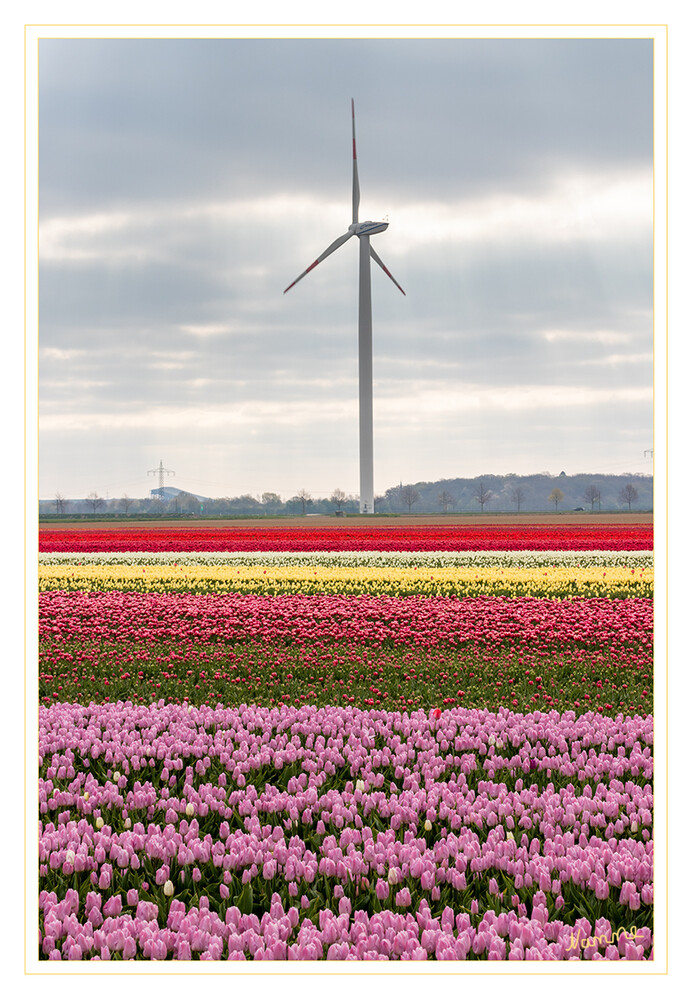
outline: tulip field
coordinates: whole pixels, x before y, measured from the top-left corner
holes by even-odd
[[[251,528],[243,527],[207,529],[128,531],[45,531],[39,539],[39,550],[43,552],[136,551],[217,551],[221,552],[288,551],[446,551],[526,551],[551,549],[587,551],[595,549],[626,551],[651,548],[651,525],[616,526],[600,524],[574,526],[502,525],[489,524],[459,527],[379,527],[371,529],[360,527],[314,528]]]
[[[39,569],[39,958],[47,960],[438,960],[653,960],[653,562],[651,525],[571,525],[188,529],[40,531]]]

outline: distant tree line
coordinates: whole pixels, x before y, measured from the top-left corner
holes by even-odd
[[[103,498],[94,490],[85,498],[69,499],[57,491],[53,500],[41,500],[38,513],[42,516],[105,516],[112,517],[163,516],[167,517],[212,516],[275,516],[321,514],[349,515],[359,513],[359,499],[337,487],[328,498],[313,498],[307,489],[301,489],[293,496],[285,500],[275,492],[265,492],[256,497],[249,494],[232,497],[203,498],[181,491],[173,495],[151,495],[145,498],[132,498],[125,494],[118,498]]]
[[[569,476],[563,473],[555,477],[546,472],[532,475],[486,475],[473,478],[461,478],[403,484],[388,489],[383,496],[376,498],[376,511],[397,513],[510,513],[584,510],[593,512],[629,510],[651,511],[653,507],[653,477],[649,475],[592,475],[584,474]]]
[[[389,514],[552,512],[580,510],[595,512],[625,510],[647,512],[653,510],[653,477],[649,475],[551,475],[547,472],[524,476],[510,474],[439,480],[434,482],[401,483],[375,498],[375,512]],[[286,500],[274,492],[265,492],[258,496],[247,494],[235,497],[203,498],[184,492],[134,499],[126,495],[105,499],[94,490],[85,498],[69,499],[57,491],[53,500],[44,500],[39,503],[40,516],[107,516],[123,517],[148,516],[251,516],[255,517],[320,514],[344,516],[357,514],[359,510],[358,498],[337,487],[329,497],[314,497],[304,488]]]

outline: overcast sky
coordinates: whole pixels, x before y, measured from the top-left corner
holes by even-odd
[[[653,43],[649,40],[45,40],[39,46],[40,238],[40,496],[143,496],[159,481],[146,474],[161,462],[177,474],[168,483],[209,497],[275,491],[285,498],[305,487],[315,496],[358,491],[357,240],[350,240],[284,296],[283,289],[351,223],[351,96],[355,99],[362,219],[389,218],[390,227],[371,242],[406,293],[406,297],[373,265],[375,487],[487,473],[652,472],[644,450],[653,447],[652,83]]]

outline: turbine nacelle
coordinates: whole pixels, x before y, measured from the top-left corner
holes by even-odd
[[[385,231],[388,227],[389,223],[385,221],[376,222],[372,221],[366,221],[364,222],[354,222],[348,227],[348,231],[358,236],[365,235],[370,235]]]

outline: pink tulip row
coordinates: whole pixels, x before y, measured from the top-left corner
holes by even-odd
[[[615,904],[623,921],[652,904],[652,718],[478,711],[391,713],[340,708],[189,708],[160,703],[152,706],[55,704],[40,711],[40,877],[51,888],[77,876],[95,889],[82,919],[74,897],[43,889],[43,950],[46,957],[175,956],[299,958],[462,957],[559,959],[601,955],[641,959],[650,948],[649,930],[640,938],[568,950],[577,923],[560,923],[556,914],[569,915],[568,892],[581,891],[588,900]],[[305,918],[298,929],[298,913],[269,914],[263,931],[237,921],[232,898],[244,885],[310,906],[317,884],[328,884],[332,900],[319,911],[319,929]],[[395,933],[378,937],[377,913],[358,915],[359,892],[400,920]],[[421,913],[451,892],[457,900],[457,923],[448,930]],[[202,911],[176,897],[203,883],[214,904],[199,927]],[[152,914],[152,899],[138,897],[143,876],[150,877],[166,910]],[[483,921],[463,922],[478,914],[478,898],[485,898]],[[595,925],[583,926],[583,936],[600,935]],[[106,900],[102,913],[93,913],[101,894]],[[136,911],[122,913],[123,897]]]
[[[647,780],[653,776],[653,718],[611,718],[585,714],[575,719],[574,712],[519,714],[502,709],[498,712],[457,708],[437,713],[366,711],[345,707],[245,707],[239,708],[178,706],[161,702],[152,705],[112,704],[56,704],[40,709],[39,747],[41,767],[49,753],[55,756],[47,776],[54,779],[53,769],[68,764],[59,778],[75,779],[75,753],[123,766],[125,774],[152,762],[151,753],[164,762],[164,769],[182,769],[184,756],[197,757],[196,774],[204,773],[211,764],[207,754],[217,756],[227,769],[232,761],[242,773],[259,766],[311,761],[319,765],[318,753],[348,758],[350,764],[377,769],[379,765],[411,764],[416,771],[418,757],[463,767],[463,761],[449,753],[479,753],[498,760],[497,764],[485,763],[488,770],[509,762],[516,766],[534,755],[546,771],[567,767],[563,775],[572,776],[573,762],[601,765],[604,776],[609,768],[632,767]],[[378,738],[386,743],[380,750],[374,744]]]
[[[224,819],[218,839],[202,833],[198,819],[187,820],[175,802],[165,809],[154,805],[152,819],[159,813],[164,822],[137,823],[117,833],[109,824],[96,829],[88,818],[41,824],[39,858],[44,874],[57,870],[68,877],[87,871],[92,884],[102,890],[121,887],[130,871],[139,871],[146,862],[158,861],[155,878],[160,886],[170,880],[174,867],[194,878],[195,869],[211,862],[228,886],[234,873],[246,884],[261,876],[266,882],[278,878],[294,897],[301,884],[312,884],[319,875],[344,888],[372,881],[381,902],[395,895],[392,886],[402,885],[435,898],[435,887],[446,882],[459,892],[490,870],[490,894],[499,894],[497,878],[507,875],[514,888],[538,888],[559,897],[566,883],[594,892],[596,898],[608,898],[612,887],[619,890],[620,901],[634,911],[652,902],[652,854],[645,795],[626,792],[596,803],[590,813],[577,796],[542,795],[528,787],[534,810],[516,807],[520,795],[503,795],[497,812],[488,807],[488,796],[480,794],[477,806],[461,820],[442,800],[438,809],[434,795],[389,797],[384,808],[384,800],[347,792],[331,800],[317,799],[314,808],[296,809],[300,819],[290,821],[291,807],[264,794],[237,813],[246,817],[245,828],[232,831]],[[213,796],[206,785],[187,797],[202,819],[208,815]],[[617,820],[602,838],[596,834],[606,823],[592,820],[618,813],[618,799],[631,808],[626,821]],[[375,834],[366,822],[371,814],[389,821],[389,827]],[[304,835],[319,841],[317,851],[309,848],[302,837],[290,831],[315,826]],[[423,816],[440,838],[428,846]],[[489,834],[482,840],[475,828],[492,816]],[[281,817],[280,825],[261,825],[271,815]],[[541,821],[538,812],[547,809],[553,821]],[[232,816],[233,807],[220,810],[217,799],[215,812]],[[643,840],[632,838],[641,823]],[[148,793],[143,800],[156,801],[156,793]],[[327,834],[327,825],[341,832]],[[396,835],[404,827],[403,840]]]
[[[40,594],[40,638],[48,639],[58,634],[63,641],[104,638],[148,641],[162,638],[206,642],[212,639],[234,641],[255,638],[283,639],[298,642],[320,639],[355,642],[393,643],[429,647],[443,643],[460,644],[481,639],[484,646],[519,640],[538,646],[543,643],[629,644],[652,651],[653,602],[647,599],[547,600],[529,597],[509,598],[479,597],[475,598],[293,595],[273,596],[230,594],[216,596],[156,593],[84,592],[47,591]]]
[[[40,946],[48,959],[91,960],[132,959],[139,955],[152,960],[178,959],[225,960],[465,960],[475,957],[493,960],[640,960],[653,957],[652,936],[648,927],[616,927],[603,917],[592,923],[582,916],[572,927],[557,919],[549,920],[543,893],[535,893],[532,918],[510,911],[497,914],[492,908],[486,911],[475,927],[470,916],[445,907],[439,917],[434,917],[426,900],[421,900],[415,915],[388,910],[372,915],[353,909],[348,898],[341,897],[337,913],[322,909],[317,924],[300,913],[307,901],[285,908],[279,895],[273,894],[269,910],[261,916],[242,914],[235,905],[227,908],[223,919],[211,908],[207,896],[202,896],[197,907],[172,900],[164,923],[158,904],[139,900],[137,890],[128,891],[124,905],[122,895],[112,895],[103,906],[100,892],[87,894],[84,919],[80,920],[78,893],[70,888],[61,902],[54,893],[42,892],[40,902],[45,922]]]

